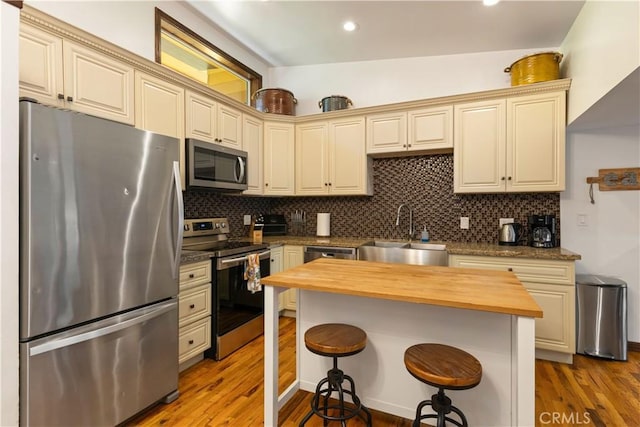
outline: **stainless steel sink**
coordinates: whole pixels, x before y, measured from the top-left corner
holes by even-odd
[[[448,256],[446,250],[446,245],[440,244],[413,242],[381,241],[376,240],[364,244],[358,248],[358,259],[372,261],[393,263],[423,265],[433,265],[448,266]]]

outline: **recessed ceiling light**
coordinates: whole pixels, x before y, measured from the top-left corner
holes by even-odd
[[[346,31],[350,32],[356,30],[358,27],[358,25],[352,21],[346,21],[343,25],[343,29]]]
[[[492,6],[498,3],[499,3],[500,0],[483,0],[483,4],[486,6]]]

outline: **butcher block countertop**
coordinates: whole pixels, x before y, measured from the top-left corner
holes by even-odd
[[[490,312],[538,318],[542,318],[542,310],[513,273],[487,270],[383,263],[376,262],[321,258],[261,279],[262,283],[266,285],[359,296]]]

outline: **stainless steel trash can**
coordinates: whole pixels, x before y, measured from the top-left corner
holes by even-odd
[[[606,276],[596,275],[576,274],[576,312],[577,334],[577,353],[614,360],[627,360],[627,284],[622,280]]]

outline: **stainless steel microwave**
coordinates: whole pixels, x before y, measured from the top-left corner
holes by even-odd
[[[186,160],[187,174],[187,187],[224,191],[242,191],[247,189],[247,152],[230,148],[220,145],[189,138],[186,140],[187,152]]]

